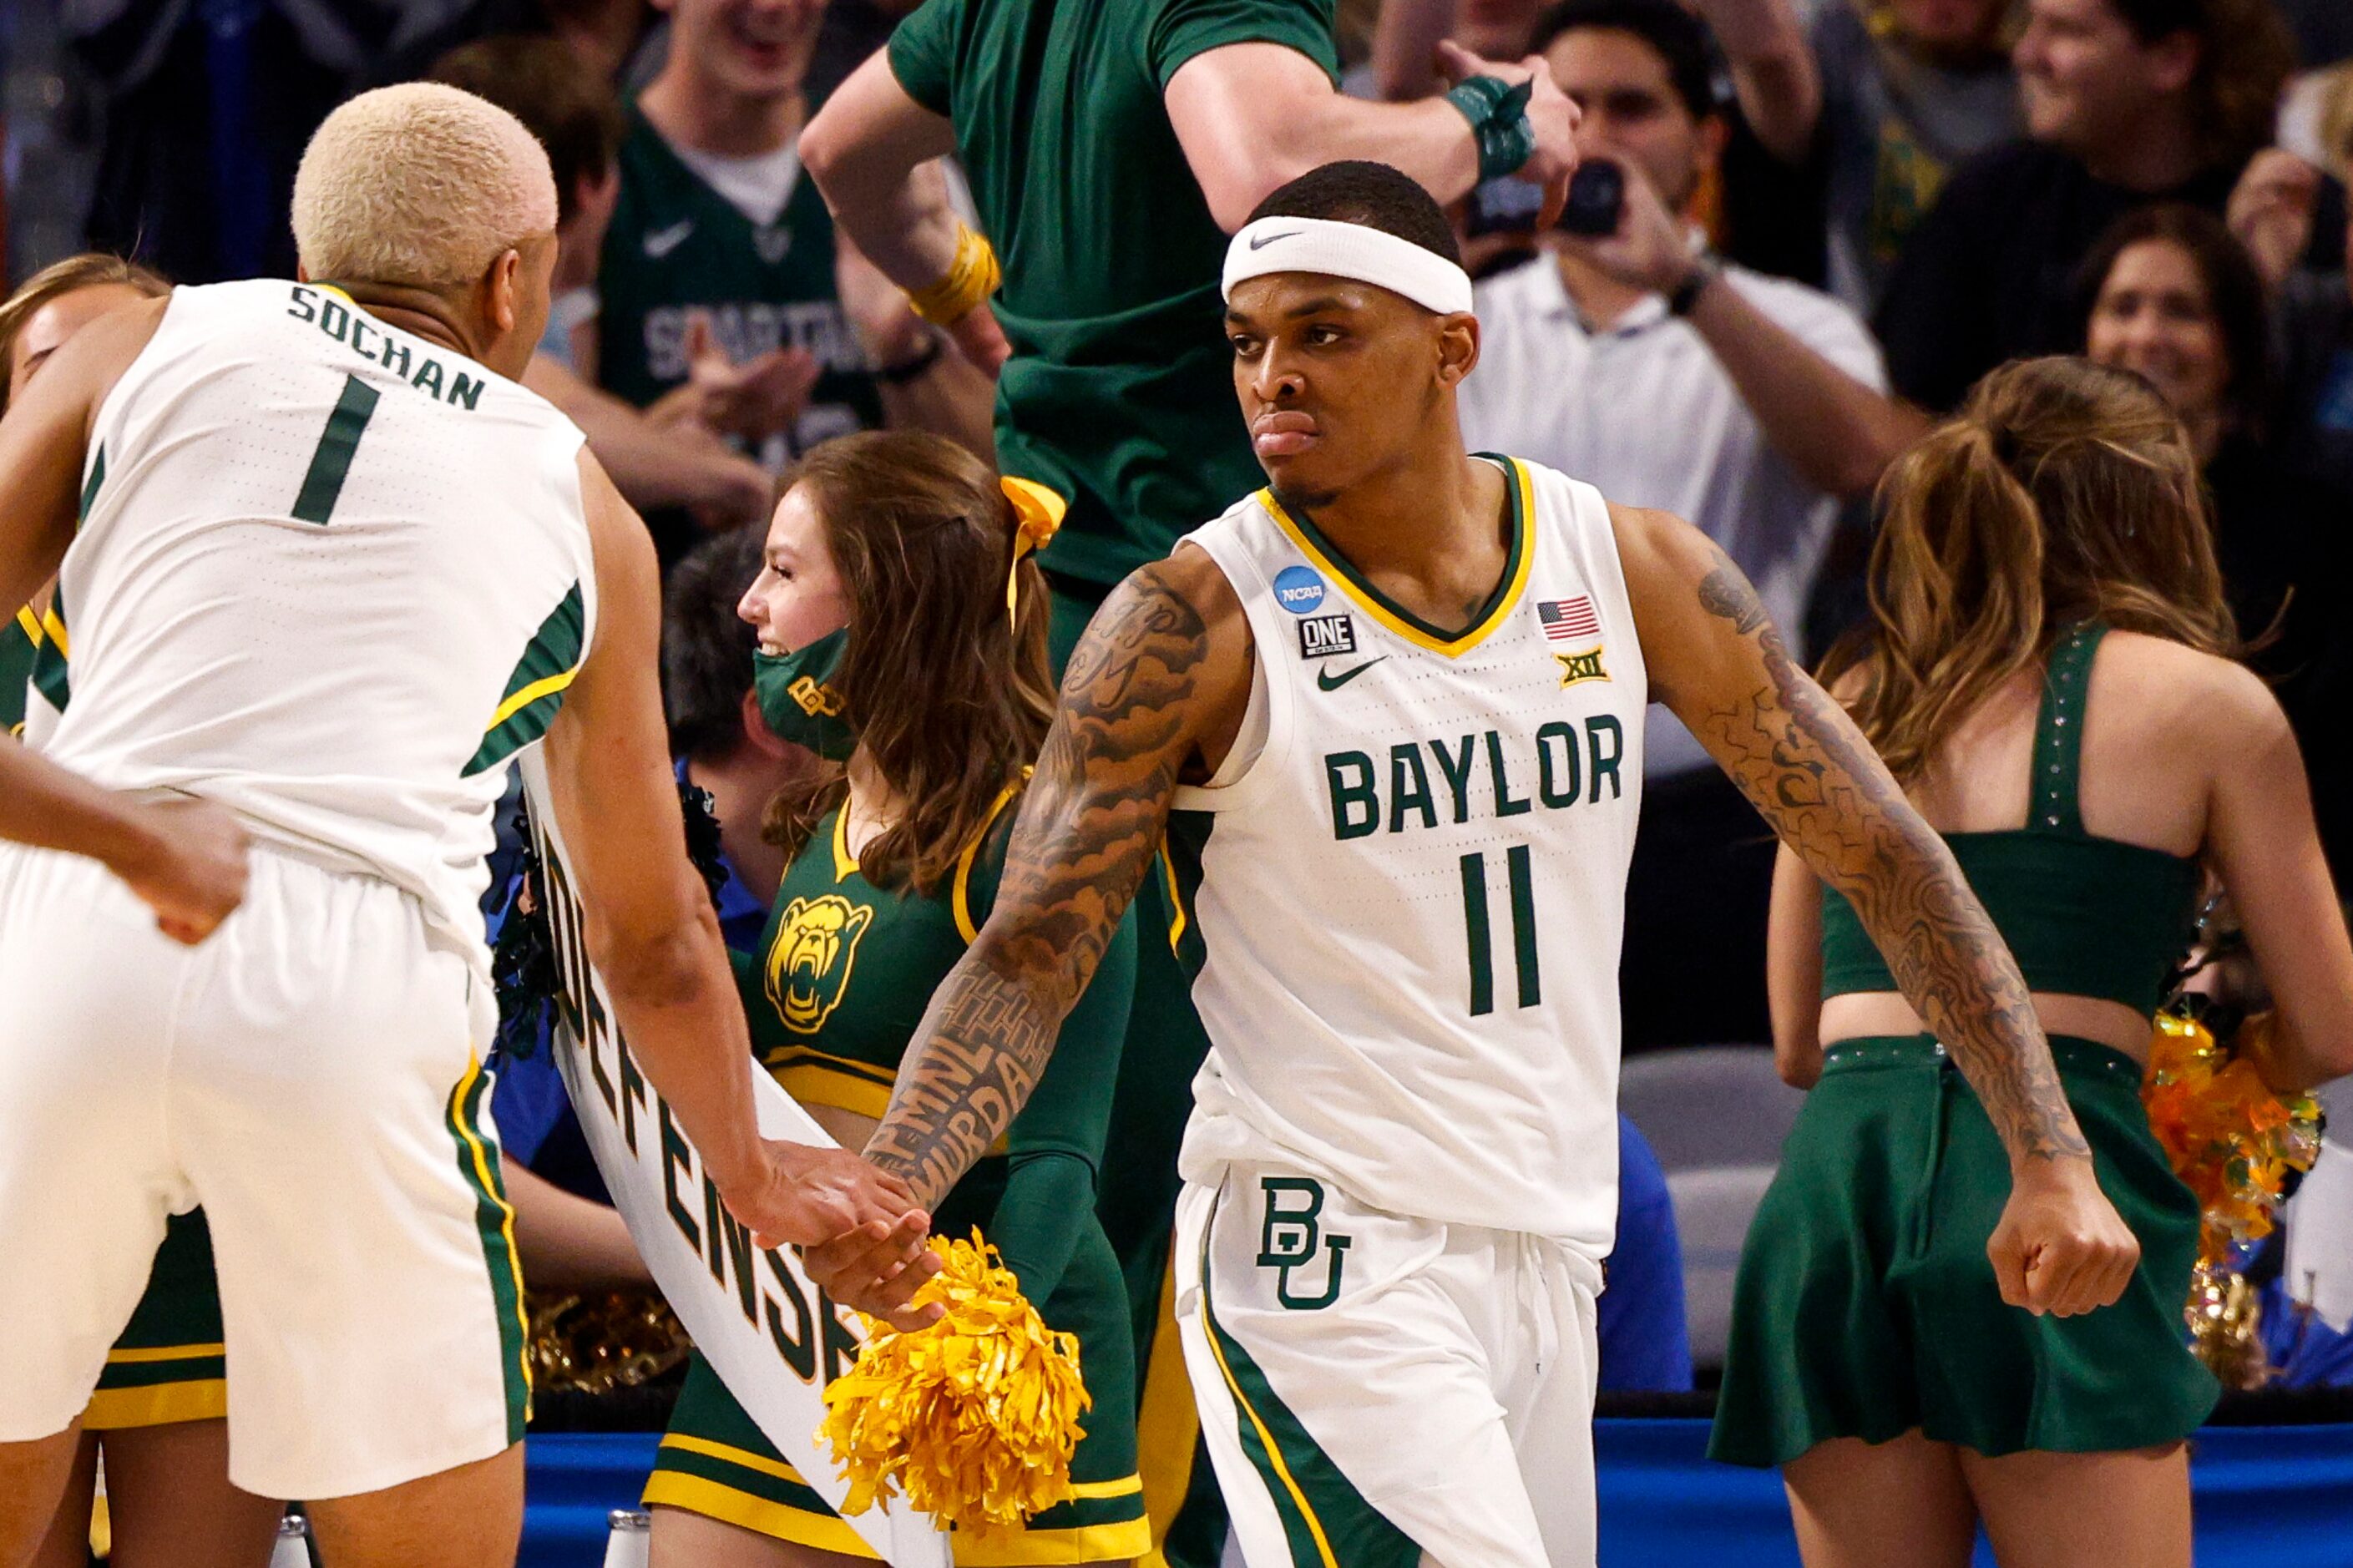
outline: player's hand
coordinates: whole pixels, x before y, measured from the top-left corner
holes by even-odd
[[[1535,226],[1539,232],[1552,227],[1566,205],[1569,181],[1579,161],[1575,133],[1581,112],[1559,88],[1542,55],[1531,55],[1516,65],[1485,59],[1449,39],[1438,44],[1438,66],[1450,85],[1478,75],[1490,76],[1513,87],[1530,80],[1533,84],[1525,111],[1535,142],[1534,153],[1514,176],[1543,187],[1545,195]]]
[[[158,926],[167,936],[190,946],[201,942],[241,903],[247,887],[249,837],[228,812],[215,805],[192,798],[170,798],[136,805],[146,844],[134,858],[111,867],[155,913]]]
[[[731,1214],[752,1231],[763,1248],[786,1245],[813,1246],[830,1241],[873,1220],[895,1222],[915,1206],[905,1185],[855,1153],[838,1148],[763,1139],[756,1143],[757,1154],[742,1173],[712,1173]]]
[[[944,1309],[935,1303],[918,1308],[910,1304],[914,1294],[941,1268],[941,1259],[928,1246],[928,1215],[913,1209],[895,1221],[876,1220],[824,1244],[805,1249],[802,1263],[810,1279],[830,1298],[887,1321],[902,1331],[918,1330],[940,1320]]]
[[[2268,286],[2277,288],[2294,268],[2310,240],[2322,179],[2321,172],[2293,154],[2275,147],[2259,152],[2248,164],[2230,195],[2226,217],[2228,226],[2243,246]]]
[[[2010,1196],[1987,1247],[2003,1300],[2039,1315],[2073,1316],[2116,1302],[2128,1284],[2141,1254],[2138,1242],[2100,1189],[2089,1157],[2033,1159],[2014,1181]]]
[[[1588,237],[1561,232],[1554,239],[1560,247],[1588,260],[1606,275],[1625,285],[1663,294],[1670,293],[1686,279],[1695,263],[1683,226],[1674,218],[1640,166],[1630,159],[1618,159],[1622,176],[1623,198],[1618,227],[1612,235]]]

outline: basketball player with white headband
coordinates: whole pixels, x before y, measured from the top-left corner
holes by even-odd
[[[1464,450],[1455,391],[1479,358],[1470,285],[1440,210],[1414,182],[1377,163],[1335,163],[1279,189],[1234,237],[1223,275],[1237,393],[1270,487],[1239,502],[1115,590],[1081,642],[1015,835],[995,913],[935,995],[869,1154],[931,1205],[1018,1110],[1140,881],[1166,877],[1182,914],[1176,940],[1211,1042],[1183,1149],[1176,1307],[1188,1370],[1239,1542],[1250,1566],[1559,1568],[1594,1562],[1595,1307],[1615,1215],[1619,947],[1648,701],[1661,700],[1696,732],[1789,845],[1855,902],[1913,1003],[1950,1047],[2010,1150],[2015,1187],[1990,1249],[2010,1300],[2031,1310],[2077,1310],[2116,1297],[2132,1241],[2099,1190],[2016,967],[1955,865],[1839,708],[1797,667],[1740,572],[1696,529],[1519,459]]]

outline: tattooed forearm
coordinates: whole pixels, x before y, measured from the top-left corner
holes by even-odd
[[[1793,659],[1744,575],[1721,557],[1698,589],[1701,605],[1760,649],[1769,682],[1737,701],[1712,706],[1695,727],[1749,799],[1814,870],[1847,897],[1888,960],[1891,973],[1927,1028],[1947,1044],[2014,1159],[2082,1155],[2088,1151],[2066,1100],[2018,966],[1939,836],[1923,820],[1844,711]]]
[[[1072,655],[1060,706],[1015,827],[994,910],[979,937],[941,985],[904,1058],[889,1112],[868,1145],[868,1156],[906,1180],[924,1205],[934,1205],[1006,1129],[1028,1098],[1053,1048],[1061,1021],[1083,992],[1151,863],[1195,730],[1190,710],[1210,641],[1202,617],[1158,568],[1145,568],[1114,592]]]

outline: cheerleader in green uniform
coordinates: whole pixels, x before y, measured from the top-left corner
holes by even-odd
[[[1781,1468],[1808,1568],[1962,1568],[1980,1522],[2004,1568],[2187,1568],[2192,1554],[2186,1439],[2211,1410],[2218,1388],[2186,1349],[2183,1313],[2200,1230],[2198,1205],[2153,1137],[2138,1097],[2154,1011],[2211,874],[2232,894],[2278,1006],[2252,1030],[2262,1071],[2279,1088],[2304,1087],[2353,1068],[2353,953],[2317,841],[2305,772],[2280,706],[2239,662],[2192,453],[2181,427],[2137,377],[2052,358],[2005,366],[1894,472],[1873,563],[1873,623],[1831,655],[1823,676],[1956,857],[2019,962],[2105,1192],[2140,1241],[2139,1265],[2119,1300],[2074,1317],[2038,1316],[2005,1300],[1987,1252],[2011,1175],[1984,1110],[1895,987],[1848,903],[1784,853],[1774,889],[1768,967],[1778,1061],[1786,1079],[1810,1091],[1746,1241],[1711,1453],[1722,1460]]]
[[[888,1106],[901,1054],[941,981],[991,910],[1013,817],[1053,709],[1046,666],[1047,593],[1027,550],[1051,531],[1050,506],[946,440],[915,434],[861,434],[818,447],[796,473],[768,531],[764,563],[741,608],[758,634],[757,695],[769,727],[831,763],[786,789],[770,808],[769,827],[789,858],[763,942],[738,967],[754,1049],[781,1084],[844,1146],[860,1149]],[[1061,1034],[1052,1062],[1000,1147],[953,1190],[933,1218],[934,1234],[960,1237],[978,1225],[1050,1327],[1076,1333],[1092,1407],[1071,1471],[1077,1495],[1001,1540],[956,1539],[958,1564],[1125,1563],[1149,1545],[1134,1448],[1133,1346],[1122,1276],[1093,1208],[1135,963],[1133,928],[1124,928]],[[647,1485],[655,1568],[802,1568],[876,1559],[807,1484],[800,1466],[824,1462],[818,1448],[781,1456],[698,1356]],[[845,1369],[856,1347],[838,1340],[818,1347],[830,1376]]]

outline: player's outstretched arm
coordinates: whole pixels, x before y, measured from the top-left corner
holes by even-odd
[[[1342,94],[1314,59],[1278,42],[1243,42],[1209,48],[1186,60],[1168,77],[1163,98],[1169,120],[1215,220],[1229,233],[1241,227],[1259,203],[1282,184],[1327,162],[1367,158],[1400,169],[1444,204],[1467,194],[1480,179],[1480,153],[1464,114],[1441,98],[1406,103],[1376,103]],[[1514,62],[1482,60],[1451,44],[1443,47],[1446,73],[1451,80],[1487,75],[1512,85],[1531,84],[1526,111],[1535,146],[1516,174],[1545,191],[1536,226],[1548,228],[1560,211],[1577,159],[1572,133],[1578,115],[1539,56]]]
[[[917,1262],[893,1283],[880,1275],[844,1280],[839,1300],[871,1312],[893,1313],[934,1265],[921,1248],[926,1221],[900,1184],[849,1152],[763,1141],[756,1128],[748,1031],[710,899],[688,858],[657,679],[659,617],[658,564],[644,527],[585,450],[579,465],[596,556],[597,610],[593,643],[544,743],[553,805],[582,894],[588,956],[604,981],[630,1048],[693,1142],[731,1211],[767,1244],[820,1244],[853,1233]]]
[[[1207,776],[1207,752],[1229,742],[1249,691],[1250,653],[1241,611],[1224,578],[1203,552],[1191,549],[1139,570],[1112,593],[1081,639],[1063,680],[1060,709],[1018,818],[993,911],[965,956],[943,982],[904,1057],[889,1111],[868,1146],[869,1156],[904,1179],[921,1204],[934,1205],[1009,1125],[1038,1080],[1065,1018],[1087,987],[1156,851],[1180,777]]]
[[[1653,696],[1681,718],[1788,845],[1818,876],[1849,898],[1923,1023],[1945,1044],[1986,1110],[2012,1163],[2013,1195],[1989,1249],[2006,1300],[2065,1315],[2115,1301],[2137,1261],[2138,1245],[2097,1187],[2087,1146],[2066,1100],[2019,967],[1939,836],[1923,820],[1845,711],[1796,663],[1743,574],[1703,533],[1668,514],[1611,508]]]

